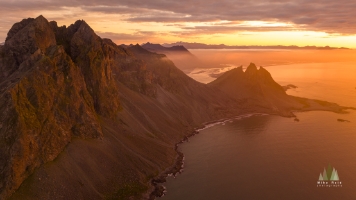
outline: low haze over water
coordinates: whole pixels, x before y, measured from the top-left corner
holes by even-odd
[[[349,114],[338,114],[321,111],[295,113],[300,121],[296,122],[291,118],[267,115],[261,116],[253,116],[231,121],[203,130],[197,135],[191,138],[189,142],[180,145],[180,149],[185,155],[185,168],[183,173],[174,178],[169,178],[165,185],[168,191],[164,199],[168,200],[193,199],[352,199],[356,197],[356,149],[355,145],[356,135],[356,112],[351,110]],[[356,79],[354,75],[356,71],[356,63],[348,60],[344,62],[307,62],[276,65],[266,67],[276,81],[282,85],[293,84],[299,87],[286,92],[291,95],[331,101],[346,106],[356,107]],[[317,187],[318,176],[330,163],[338,172],[342,186],[337,188],[323,188]],[[337,119],[345,119],[351,122],[338,122]]]

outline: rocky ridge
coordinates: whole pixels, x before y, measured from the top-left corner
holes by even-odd
[[[0,165],[0,197],[27,198],[54,198],[50,194],[59,193],[71,195],[71,198],[87,198],[94,195],[97,199],[107,195],[114,197],[126,197],[138,195],[151,186],[147,178],[155,176],[163,169],[171,165],[175,159],[174,144],[195,126],[207,120],[217,118],[227,111],[226,105],[235,104],[233,100],[225,97],[219,97],[219,92],[191,79],[175,67],[173,63],[163,55],[148,52],[140,47],[124,48],[116,45],[111,40],[99,38],[86,22],[79,20],[68,27],[58,27],[56,22],[48,22],[42,15],[35,19],[29,18],[15,24],[9,32],[4,46],[0,46],[0,109],[4,116],[0,121],[1,156]],[[93,172],[82,171],[103,168],[102,162],[116,171],[108,170],[93,178]],[[68,163],[58,172],[56,167],[47,167],[57,158],[57,166]],[[92,138],[102,138],[93,143],[99,143],[92,147],[84,141]],[[84,157],[92,157],[84,161],[85,165],[78,168],[78,161]],[[162,150],[164,155],[153,164],[154,159]],[[71,151],[71,157],[66,154],[59,159],[60,152]],[[66,187],[58,187],[54,182],[65,183]],[[68,171],[75,171],[74,175],[68,177]],[[113,177],[121,177],[112,185]],[[108,142],[105,146],[100,146],[100,141]],[[83,188],[79,183],[91,183]],[[98,185],[94,191],[88,185]],[[105,155],[109,156],[106,161],[100,161]],[[89,151],[79,154],[84,148]],[[215,103],[211,106],[209,98]],[[103,184],[101,180],[110,180]]]

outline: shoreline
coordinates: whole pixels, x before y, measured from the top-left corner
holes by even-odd
[[[202,125],[195,128],[194,129],[191,133],[183,137],[184,138],[177,143],[176,143],[174,148],[177,154],[175,161],[175,164],[164,171],[161,174],[154,178],[150,180],[151,186],[153,186],[152,190],[147,191],[148,197],[149,200],[153,200],[157,198],[158,197],[162,197],[167,193],[166,188],[161,184],[166,182],[167,181],[167,177],[171,176],[175,177],[183,172],[184,164],[184,154],[180,151],[178,149],[179,145],[189,141],[189,138],[194,136],[200,133],[200,131],[201,131],[219,124],[225,124],[226,122],[230,122],[234,120],[237,120],[250,117],[255,116],[274,115],[273,114],[261,113],[251,113],[249,114],[243,114],[239,115],[229,118],[225,118],[202,123]]]
[[[158,197],[163,197],[167,192],[166,188],[162,184],[167,181],[167,177],[171,176],[175,177],[183,172],[184,164],[184,154],[178,150],[179,145],[183,143],[188,142],[190,137],[192,137],[200,133],[200,131],[210,128],[216,125],[223,124],[236,120],[247,118],[254,116],[275,115],[277,114],[273,113],[259,113],[250,113],[238,115],[230,118],[224,118],[203,123],[202,125],[195,128],[193,130],[191,133],[183,137],[183,139],[176,143],[174,148],[177,154],[174,165],[168,168],[156,177],[150,180],[150,183],[153,188],[151,190],[147,191],[145,197],[148,193],[148,200],[154,200]],[[338,113],[348,114],[348,112],[339,112],[331,110],[320,110],[317,109],[313,110],[296,110],[290,111],[294,114],[296,112],[324,111]],[[356,110],[356,108],[352,107],[347,107],[339,106],[344,110]],[[292,118],[294,117],[289,117],[281,115],[277,115],[283,117]]]

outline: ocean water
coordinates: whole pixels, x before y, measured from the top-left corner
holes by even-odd
[[[301,112],[295,113],[301,121],[295,123],[294,119],[268,115],[257,115],[240,118],[202,130],[188,142],[183,144],[178,147],[185,155],[184,171],[175,178],[169,177],[164,185],[168,193],[161,199],[170,200],[263,199],[356,199],[356,111],[351,111],[347,114],[338,114],[330,112],[321,111]],[[356,64],[349,62],[334,62],[332,63],[311,63],[280,65],[266,67],[271,73],[275,80],[282,85],[291,84],[298,86],[297,88],[287,92],[292,95],[325,100],[335,102],[342,105],[356,107]],[[320,175],[329,164],[337,170],[340,180],[341,187],[318,187],[317,183]],[[337,119],[344,119],[352,122],[338,122]]]

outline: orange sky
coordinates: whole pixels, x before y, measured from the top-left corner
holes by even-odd
[[[158,0],[145,1],[133,0],[124,0],[116,1],[112,0],[90,1],[79,0],[75,1],[67,0],[58,1],[50,0],[41,0],[31,1],[20,0],[16,1],[0,1],[0,11],[0,42],[5,40],[8,31],[14,23],[24,18],[36,17],[41,14],[49,20],[55,20],[60,25],[69,25],[80,19],[84,19],[100,36],[109,38],[119,44],[140,43],[148,42],[157,43],[170,43],[179,41],[212,44],[241,45],[293,45],[304,46],[311,45],[356,48],[356,18],[355,14],[356,3],[348,0],[340,0],[336,3],[331,0],[312,2],[305,0],[286,1],[280,0],[258,0],[251,2],[239,0],[223,0],[218,2],[211,0],[188,0],[178,1],[168,0],[164,1]]]

